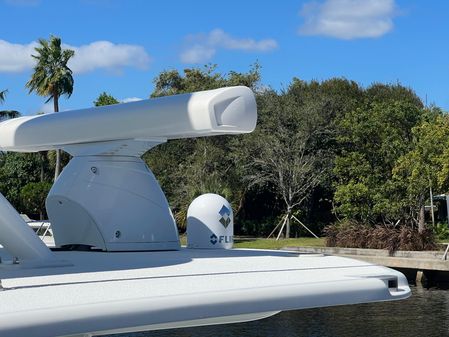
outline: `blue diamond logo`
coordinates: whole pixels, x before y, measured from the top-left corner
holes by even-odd
[[[216,235],[214,234],[213,233],[210,237],[210,241],[214,246],[217,242],[217,238],[218,239]]]
[[[230,216],[231,213],[229,208],[227,208],[224,204],[219,212],[219,214],[221,215],[221,219],[220,217],[219,221],[226,229],[228,227],[231,221]]]
[[[223,218],[226,214],[228,218],[230,215],[230,211],[224,204],[219,212],[219,213]]]

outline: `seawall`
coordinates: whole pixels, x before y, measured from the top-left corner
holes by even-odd
[[[283,250],[293,251],[303,253],[317,253],[340,256],[356,259],[396,269],[402,271],[407,277],[411,283],[420,283],[426,287],[431,287],[435,286],[440,288],[449,289],[449,263],[447,251],[397,251],[391,254],[387,250],[375,249],[346,248],[336,247],[296,247],[286,246]]]

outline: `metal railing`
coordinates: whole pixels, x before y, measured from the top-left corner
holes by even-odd
[[[37,233],[39,237],[43,240],[45,240],[44,239],[48,232],[49,233],[51,234],[51,223],[43,221],[41,225],[39,227],[36,233]],[[43,228],[45,227],[46,226],[44,233],[42,235],[38,234],[41,233]]]
[[[447,258],[449,251],[449,243],[445,244],[447,245],[446,249],[443,255],[442,260],[447,260]]]

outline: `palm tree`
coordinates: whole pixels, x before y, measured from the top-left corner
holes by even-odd
[[[15,118],[20,116],[20,114],[18,111],[14,110],[1,110],[0,113],[0,121],[1,121],[5,119]],[[6,98],[6,94],[8,90],[2,90],[4,91],[0,91],[0,104],[4,102]]]
[[[72,75],[72,71],[67,64],[70,58],[74,56],[74,51],[69,49],[62,49],[61,44],[61,38],[51,35],[49,40],[39,39],[39,45],[35,49],[38,55],[31,55],[37,62],[34,68],[34,72],[30,80],[26,83],[26,87],[29,88],[29,93],[35,91],[38,95],[48,97],[46,103],[53,100],[54,108],[55,113],[59,111],[59,97],[63,95],[70,97],[73,91],[73,87],[74,81]],[[55,180],[59,176],[60,170],[60,150],[56,151]]]

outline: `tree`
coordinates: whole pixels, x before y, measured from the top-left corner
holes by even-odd
[[[396,85],[384,85],[376,84],[365,91],[365,101],[358,107],[345,113],[338,122],[338,140],[341,151],[336,158],[333,172],[335,176],[335,194],[336,212],[344,217],[364,223],[375,224],[379,223],[394,224],[400,219],[405,220],[403,210],[405,197],[403,189],[399,182],[393,178],[393,170],[398,159],[412,149],[412,128],[420,123],[424,114],[422,104],[410,90]]]
[[[364,90],[356,82],[342,78],[331,78],[320,82],[314,80],[306,82],[295,77],[288,88],[288,94],[292,96],[297,106],[304,111],[305,106],[313,115],[312,121],[315,129],[320,130],[320,137],[312,137],[308,146],[312,151],[322,152],[320,167],[324,168],[323,176],[320,184],[313,189],[311,195],[306,199],[301,207],[301,219],[307,222],[308,226],[313,226],[318,232],[328,223],[335,221],[335,214],[333,213],[334,179],[332,168],[335,157],[341,153],[341,145],[337,140],[340,130],[339,122],[348,111],[356,110],[363,102],[365,97]]]
[[[246,164],[246,172],[245,180],[249,183],[249,187],[272,188],[283,202],[286,228],[286,238],[290,237],[290,220],[296,211],[300,208],[316,186],[320,184],[324,178],[325,167],[323,158],[327,155],[325,151],[314,148],[314,144],[326,131],[321,126],[319,121],[320,115],[315,104],[298,102],[292,90],[278,94],[273,91],[268,91],[258,97],[260,122],[255,132],[246,137],[242,148],[245,152]]]
[[[404,197],[407,207],[404,211],[405,214],[410,214],[410,218],[413,222],[418,223],[418,229],[421,234],[425,230],[424,214],[424,206],[431,189],[435,194],[444,193],[449,189],[448,171],[449,155],[449,117],[437,109],[433,108],[428,111],[429,118],[413,128],[412,132],[413,136],[413,148],[408,152],[399,158],[393,170],[394,176],[398,182],[402,184],[406,193]]]
[[[29,214],[39,214],[39,219],[42,220],[44,219],[45,209],[45,201],[48,194],[52,186],[52,184],[48,182],[30,182],[23,187],[20,191],[20,195],[23,205],[25,205],[26,212]]]
[[[2,121],[6,119],[8,119],[20,117],[20,112],[19,112],[15,110],[1,110],[0,113],[0,121]]]
[[[242,85],[249,87],[255,90],[260,80],[260,67],[256,62],[247,73],[242,73],[231,71],[226,75],[221,74],[216,72],[217,65],[206,65],[202,68],[190,68],[184,69],[184,75],[182,75],[176,70],[172,70],[164,71],[157,76],[154,80],[155,88],[150,97],[157,97],[185,93],[204,90],[214,89],[222,87]]]
[[[399,83],[393,84],[374,83],[365,90],[365,97],[368,102],[390,102],[399,101],[410,104],[419,108],[423,108],[424,106],[421,100],[411,88],[405,87]]]
[[[0,113],[0,121],[1,121],[5,119],[15,118],[20,116],[20,114],[18,111],[14,110],[1,110]],[[6,98],[6,94],[8,90],[2,90],[4,91],[0,91],[0,104],[4,102]]]
[[[96,107],[100,106],[111,105],[120,103],[118,100],[111,95],[110,95],[105,92],[102,92],[97,99],[93,102]]]
[[[75,52],[69,49],[63,49],[61,45],[61,38],[54,36],[50,36],[49,40],[39,39],[39,45],[35,49],[38,55],[31,55],[37,61],[31,79],[26,83],[26,87],[29,88],[29,93],[34,92],[41,96],[48,97],[47,102],[53,100],[54,109],[55,113],[59,111],[59,98],[62,96],[70,97],[73,91],[74,81],[72,75],[72,71],[68,66],[68,61],[74,56]],[[55,180],[59,175],[61,167],[60,158],[60,150],[56,150]]]
[[[0,166],[0,191],[16,209],[22,212],[26,210],[26,205],[24,205],[20,197],[20,191],[25,185],[31,182],[38,182],[40,179],[40,169],[41,165],[39,157],[32,153],[22,153],[8,152],[8,153],[1,155]]]

